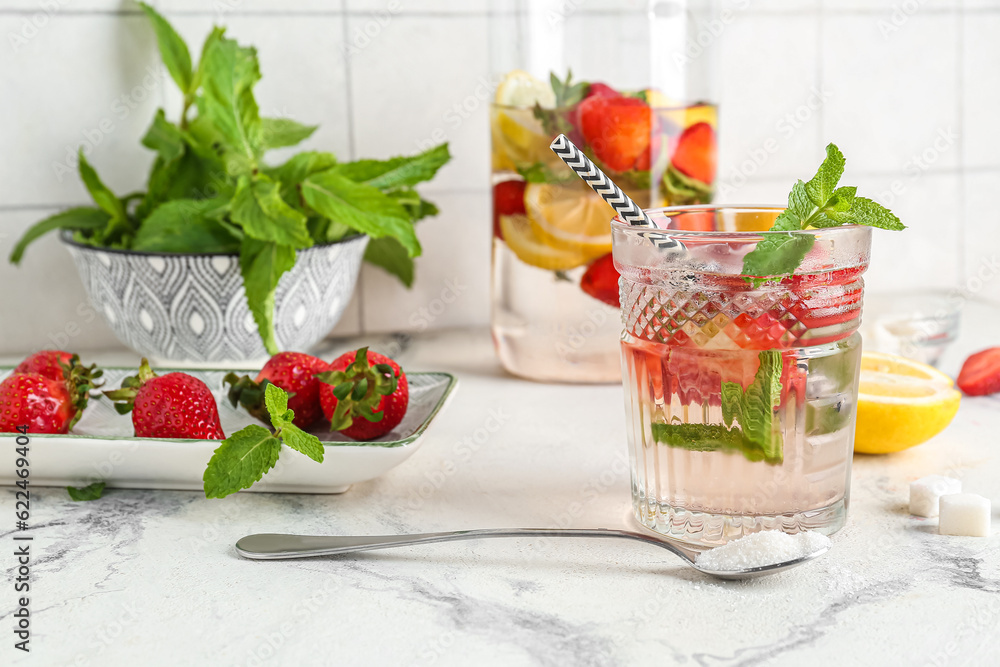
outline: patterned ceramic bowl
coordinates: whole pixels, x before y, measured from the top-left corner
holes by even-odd
[[[268,357],[247,304],[237,255],[209,254],[165,254],[99,249],[75,243],[68,231],[61,235],[73,258],[91,302],[124,344],[159,363],[166,362],[189,364],[237,364],[262,361]],[[280,279],[275,298],[275,325],[277,341],[282,350],[307,350],[320,341],[335,327],[353,292],[369,237],[360,236],[341,242],[298,251],[296,265]]]

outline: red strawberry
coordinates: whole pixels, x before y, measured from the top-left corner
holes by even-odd
[[[580,287],[583,291],[596,299],[616,308],[620,308],[619,279],[620,275],[614,265],[613,257],[611,253],[597,259],[589,266],[581,279]]]
[[[14,373],[0,383],[0,432],[9,433],[16,432],[18,426],[27,426],[29,433],[64,434],[68,432],[80,411],[76,407],[65,383],[33,373],[26,374]]]
[[[503,239],[500,223],[500,216],[517,215],[524,215],[526,212],[524,200],[524,194],[527,183],[521,180],[506,180],[496,184],[493,189],[493,233],[496,238]]]
[[[101,384],[95,381],[103,374],[96,366],[83,366],[77,356],[68,353],[51,351],[38,353],[29,357],[17,367],[14,372],[0,384],[0,432],[14,432],[17,426],[29,426],[29,432],[66,434],[79,420],[88,403],[90,391]]]
[[[650,145],[652,125],[652,113],[649,105],[637,98],[620,97],[610,98],[595,95],[582,101],[577,112],[583,137],[595,156],[611,170],[622,172],[631,170]]]
[[[971,355],[964,363],[956,383],[964,393],[971,396],[978,396],[991,394],[1000,391],[1000,347],[993,347]]]
[[[350,352],[340,356],[330,364],[331,371],[320,374],[320,400],[325,417],[331,421],[331,429],[339,431],[356,440],[371,440],[389,432],[399,424],[406,412],[409,396],[406,375],[395,361],[383,355],[370,351],[364,347],[355,352]]]
[[[223,440],[225,436],[221,426],[217,405],[214,397],[204,382],[185,373],[173,372],[159,377],[152,371],[147,360],[143,358],[138,374],[123,380],[121,389],[104,393],[116,403],[116,408],[121,415],[131,412],[136,437]]]
[[[606,84],[599,82],[592,82],[584,99],[588,99],[592,97],[615,98],[624,97],[621,93]]]
[[[64,378],[64,366],[70,364],[73,356],[70,352],[52,350],[45,350],[30,355],[15,368],[14,373],[35,373],[54,380],[60,380]]]
[[[717,148],[716,134],[711,125],[701,121],[685,129],[678,139],[674,147],[671,158],[673,166],[679,171],[688,176],[704,183],[709,184],[714,181],[716,170]]]
[[[266,424],[271,423],[264,401],[266,383],[272,383],[289,394],[288,408],[295,412],[293,423],[300,428],[307,429],[323,417],[319,399],[320,382],[315,376],[330,369],[329,364],[318,358],[307,354],[295,352],[281,352],[270,359],[253,381],[247,376],[240,377],[231,372],[223,379],[232,386],[228,395],[233,407],[241,405],[252,415]]]

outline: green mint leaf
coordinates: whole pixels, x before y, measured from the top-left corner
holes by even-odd
[[[414,261],[409,255],[407,251],[395,238],[389,237],[370,240],[365,252],[364,261],[383,269],[400,280],[408,288],[412,286],[414,278]]]
[[[831,143],[826,148],[826,157],[819,168],[816,175],[804,185],[804,189],[813,205],[820,208],[827,206],[843,174],[845,165],[845,158],[837,146]]]
[[[672,206],[701,204],[710,202],[713,196],[714,189],[711,185],[690,177],[679,171],[671,164],[666,169],[661,180],[660,186],[662,195]]]
[[[560,80],[553,71],[550,74],[550,84],[555,95],[556,99],[555,108],[563,108],[573,106],[583,100],[590,88],[590,83],[584,82],[571,83],[572,79],[572,71],[568,69],[565,81]]]
[[[389,197],[401,205],[409,214],[412,221],[415,222],[426,217],[435,216],[440,212],[435,204],[420,197],[416,190],[406,187],[389,191],[384,193]]]
[[[264,401],[274,429],[283,429],[290,421],[286,422],[285,415],[289,410],[288,405],[288,395],[284,390],[268,381],[265,388],[265,394]]]
[[[198,66],[194,73],[191,87],[189,92],[193,94],[200,88],[205,76],[206,64],[206,55],[214,44],[219,41],[224,37],[226,28],[213,25],[213,28],[203,43]]]
[[[849,213],[849,220],[854,224],[864,225],[888,230],[899,231],[906,228],[891,211],[874,201],[863,197],[854,197]]]
[[[14,264],[19,264],[27,247],[38,238],[54,230],[65,229],[76,231],[92,231],[105,229],[108,225],[110,217],[106,212],[94,207],[78,207],[63,211],[38,222],[28,229],[16,244],[10,256],[9,261]]]
[[[319,126],[308,126],[289,119],[281,118],[262,118],[261,121],[259,141],[262,151],[277,148],[294,146],[311,136]]]
[[[185,141],[183,133],[177,126],[167,120],[163,108],[157,110],[157,111],[151,124],[141,141],[143,145],[155,151],[167,162],[180,158],[185,149]]]
[[[350,180],[336,172],[337,168],[309,176],[301,185],[301,192],[308,205],[319,214],[373,238],[392,237],[399,241],[411,257],[420,255],[421,249],[408,213],[402,206],[375,187]]]
[[[214,131],[220,138],[226,153],[221,157],[229,174],[238,175],[252,171],[256,166],[260,151],[259,141],[261,124],[258,107],[251,90],[260,78],[256,49],[240,46],[233,40],[221,36],[209,45],[199,66],[202,71],[201,88],[203,92],[197,101],[199,115],[197,120],[201,134],[207,138]],[[197,125],[192,122],[192,131]],[[210,140],[206,145],[215,145]]]
[[[70,486],[66,488],[70,498],[74,501],[90,501],[98,499],[102,497],[106,484],[105,482],[95,482],[84,487],[79,488]]]
[[[176,199],[161,204],[147,217],[136,233],[131,248],[138,251],[166,253],[189,253],[193,252],[216,253],[239,253],[240,239],[220,219],[227,210],[228,201],[216,199],[201,200]]]
[[[444,143],[414,156],[404,157],[396,157],[383,161],[366,159],[338,165],[334,172],[350,180],[380,189],[388,189],[406,186],[413,186],[421,182],[431,180],[440,168],[451,159],[448,144]]]
[[[281,165],[277,167],[265,169],[264,172],[284,187],[296,185],[311,175],[331,168],[337,165],[337,159],[332,153],[307,151],[297,154]]]
[[[732,382],[723,382],[721,390],[721,397],[723,420],[727,427],[732,428],[738,423],[744,437],[761,450],[767,462],[780,463],[783,459],[783,445],[779,421],[774,419],[774,410],[781,401],[781,390],[782,358],[779,350],[767,350],[758,353],[759,367],[751,384],[744,390],[740,384]]]
[[[791,211],[802,221],[809,219],[818,208],[813,202],[807,192],[805,183],[799,179],[790,192],[786,209],[786,211]],[[793,229],[801,229],[805,226],[800,222],[798,226],[790,228]]]
[[[311,247],[312,241],[306,223],[306,216],[289,206],[281,197],[278,184],[265,175],[259,174],[255,180],[245,176],[240,178],[231,205],[231,219],[241,227],[247,236],[264,241],[272,241],[278,244],[300,248]]]
[[[756,286],[770,277],[792,274],[812,247],[816,238],[810,234],[777,234],[769,233],[758,243],[754,250],[744,256],[743,275],[758,279],[753,281]]]
[[[844,186],[835,189],[823,209],[828,212],[848,212],[851,208],[853,202],[856,196],[857,187],[852,186]]]
[[[140,7],[149,19],[157,39],[160,55],[169,73],[183,93],[187,95],[193,92],[192,86],[193,76],[191,57],[187,45],[167,20],[147,4],[140,2]]]
[[[324,459],[325,448],[320,440],[315,436],[305,432],[288,422],[281,430],[281,437],[284,444],[297,451],[307,456],[318,463],[322,463]]]
[[[203,475],[205,498],[223,498],[242,489],[248,488],[261,479],[276,463],[280,453],[281,443],[267,428],[254,424],[246,427],[230,436],[214,452]]]
[[[79,173],[94,202],[112,218],[116,220],[122,220],[126,219],[126,213],[123,205],[119,198],[105,185],[87,160],[81,147],[79,154]]]
[[[277,285],[282,275],[295,265],[295,248],[271,242],[244,237],[240,252],[240,264],[249,308],[257,325],[259,334],[269,354],[274,355],[279,351],[274,332],[274,298]]]

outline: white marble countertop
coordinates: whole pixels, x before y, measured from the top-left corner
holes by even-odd
[[[1000,397],[965,399],[955,422],[932,442],[892,457],[856,457],[850,519],[825,558],[789,572],[747,582],[715,581],[687,568],[667,552],[631,542],[591,540],[502,540],[442,544],[365,554],[353,559],[254,562],[237,557],[232,544],[248,532],[376,534],[508,526],[618,526],[629,519],[629,486],[621,387],[557,386],[518,381],[501,373],[485,330],[426,334],[405,343],[399,359],[410,370],[449,370],[461,378],[453,402],[413,458],[383,477],[336,496],[246,494],[210,501],[193,492],[111,490],[100,501],[73,503],[62,489],[33,489],[32,653],[16,652],[10,629],[16,596],[10,584],[0,594],[4,664],[63,665],[664,665],[1000,665]],[[906,509],[909,480],[938,471],[960,477],[967,489],[994,499],[993,538],[938,537],[933,521],[910,518]],[[953,376],[966,353],[996,342],[1000,312],[972,303],[964,310],[963,335],[941,364]],[[13,581],[13,490],[4,489],[2,568]],[[122,358],[122,353],[106,353],[105,364]]]

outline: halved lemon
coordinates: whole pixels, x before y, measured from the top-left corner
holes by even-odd
[[[579,248],[561,248],[550,245],[536,235],[533,226],[525,215],[500,215],[499,221],[503,239],[509,247],[521,261],[538,268],[555,271],[565,271],[587,263],[595,257],[586,253]]]
[[[513,70],[506,75],[496,89],[494,102],[499,106],[492,110],[491,119],[494,169],[513,169],[519,166],[529,167],[539,162],[549,165],[557,164],[558,159],[549,149],[551,137],[546,134],[540,121],[534,116],[533,107],[538,104],[545,108],[553,108],[556,102],[555,94],[548,84],[522,70]]]
[[[525,208],[535,233],[543,242],[555,248],[573,249],[582,254],[595,257],[611,252],[611,229],[610,222],[615,216],[615,210],[582,181],[562,185],[538,183],[529,183],[525,190]]]
[[[951,422],[958,410],[961,393],[955,389],[951,378],[932,367],[900,356],[866,351],[862,356],[855,445],[856,452],[875,454],[898,452],[922,443],[939,433]]]

